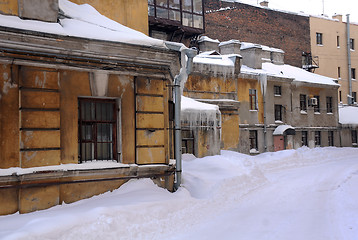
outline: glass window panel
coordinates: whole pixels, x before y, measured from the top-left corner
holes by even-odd
[[[82,149],[81,147],[82,151],[81,150],[82,159],[83,161],[94,160],[94,144],[92,143],[82,143]]]
[[[196,13],[200,13],[201,15],[202,11],[202,0],[193,0],[193,11]]]
[[[82,140],[92,140],[93,133],[92,129],[92,125],[82,125]]]
[[[81,108],[81,116],[82,120],[93,120],[94,118],[94,104],[89,102],[82,102],[81,105],[82,105]]]
[[[112,148],[112,143],[98,143],[97,146],[97,160],[111,160],[112,158],[113,153]]]
[[[193,25],[192,14],[184,13],[183,14],[183,25],[186,26],[192,27]]]
[[[152,4],[153,5],[154,4],[154,0],[148,0],[148,4]]]
[[[110,124],[97,124],[97,141],[100,142],[105,142],[112,141],[112,133],[113,133],[112,129],[112,125]]]
[[[169,8],[178,9],[180,9],[180,0],[169,0]]]
[[[203,18],[202,16],[194,15],[193,14],[194,20],[194,28],[198,28],[203,29]]]
[[[183,11],[187,11],[192,12],[192,0],[182,0],[182,9]]]
[[[153,6],[148,6],[148,15],[151,16],[155,16],[155,10]]]
[[[157,17],[162,18],[168,19],[168,9],[158,8],[157,6]]]
[[[156,0],[156,4],[157,6],[168,7],[168,0]]]
[[[180,13],[179,11],[169,10],[169,19],[177,21],[180,21]]]

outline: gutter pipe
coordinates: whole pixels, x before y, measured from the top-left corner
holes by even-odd
[[[266,103],[266,97],[267,79],[267,74],[260,74],[259,77],[259,81],[261,86],[261,90],[263,98],[263,102],[264,118],[264,152],[267,152],[267,120]]]
[[[180,44],[180,49],[177,49],[179,45],[174,43],[166,42],[166,44],[169,49],[176,50],[181,52],[181,68],[179,74],[174,77],[174,85],[173,89],[174,95],[174,129],[175,131],[174,150],[176,162],[176,180],[174,184],[175,191],[179,188],[181,183],[182,163],[182,150],[181,127],[181,97],[182,93],[181,88],[181,84],[184,84],[192,70],[193,63],[193,59],[197,54],[196,49],[190,49],[186,47],[182,44]]]
[[[351,54],[350,37],[350,14],[348,14],[346,15],[347,19],[347,49],[348,67],[348,72],[349,92],[348,103],[349,105],[353,104],[352,91],[352,84],[351,67]]]

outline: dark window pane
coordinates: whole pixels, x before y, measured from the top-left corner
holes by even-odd
[[[155,16],[155,11],[154,6],[148,6],[148,12],[149,16]]]
[[[168,9],[160,8],[157,7],[157,17],[162,18],[168,19]]]

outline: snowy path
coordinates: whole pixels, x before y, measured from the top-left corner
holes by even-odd
[[[170,193],[156,186],[149,180],[137,180],[131,181],[115,191],[67,205],[57,206],[47,210],[21,215],[0,216],[0,239],[57,239],[95,240],[118,239],[163,239],[168,240],[189,239],[204,240],[217,239],[262,240],[260,239],[291,240],[299,239],[310,240],[356,240],[358,235],[358,149],[348,148],[319,148],[315,149],[301,148],[303,149],[261,154],[254,157],[223,150],[222,155],[197,159],[184,155],[183,170],[183,186],[177,193]]]
[[[237,206],[202,224],[199,228],[181,235],[173,239],[204,239],[203,236],[210,236],[206,239],[310,239],[318,240],[337,239],[357,239],[358,233],[358,193],[347,192],[347,185],[352,184],[358,185],[358,159],[348,159],[339,161],[325,163],[313,166],[303,167],[271,173],[266,175],[270,183],[244,196],[237,202]]]

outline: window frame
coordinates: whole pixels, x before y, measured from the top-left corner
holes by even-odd
[[[326,103],[327,113],[333,113],[333,98],[331,96],[327,96],[326,99]]]
[[[205,29],[204,2],[203,0],[178,0],[179,2],[179,7],[176,7],[170,6],[170,1],[174,1],[172,0],[160,0],[163,2],[167,2],[163,5],[159,5],[158,0],[154,0],[150,1],[148,0],[148,15],[149,17],[153,17],[157,19],[169,20],[170,21],[176,22],[185,27],[189,27],[190,28],[203,30]],[[201,11],[195,11],[195,6],[194,5],[195,1],[200,1],[201,3]],[[191,15],[191,24],[186,24],[184,23],[185,15],[189,15],[187,14]],[[196,27],[195,24],[195,17],[197,17],[201,18],[201,23],[202,27]],[[171,18],[171,14],[170,16],[171,11],[176,12],[178,12],[179,16],[179,20]],[[184,1],[190,1],[191,5],[190,10],[185,9],[183,3],[184,5]],[[167,12],[166,17],[162,16],[158,16],[158,9],[162,9],[162,10]],[[151,9],[153,9],[153,14],[151,14]]]
[[[249,96],[250,110],[258,110],[257,101],[257,90],[255,89],[249,89]]]
[[[355,50],[355,45],[354,47],[355,43],[354,38],[350,38],[350,42],[349,40],[350,44],[350,50]]]
[[[274,95],[277,96],[282,96],[282,90],[281,86],[277,85],[274,85]]]
[[[249,130],[249,136],[250,150],[253,149],[257,150],[258,152],[258,145],[257,134],[257,130]]]
[[[338,79],[341,79],[341,67],[338,67],[337,70]]]
[[[356,80],[356,69],[355,68],[351,68],[351,76],[352,80]]]
[[[352,145],[357,145],[358,143],[357,130],[351,130],[351,135]]]
[[[302,146],[308,146],[308,131],[302,131],[301,134],[301,142]]]
[[[315,131],[315,139],[314,137],[315,141],[315,147],[320,147],[321,145],[321,132],[319,131]]]
[[[334,131],[328,131],[328,146],[334,146]]]
[[[320,46],[324,45],[323,44],[323,33],[316,32],[316,44]]]
[[[313,105],[314,111],[316,113],[320,113],[320,109],[321,111],[320,106],[320,96],[317,95],[313,97],[317,99],[317,105]]]
[[[307,110],[307,95],[304,94],[300,94],[300,111],[302,111],[306,112]]]
[[[121,162],[121,123],[120,101],[121,102],[119,98],[108,98],[86,97],[78,97],[78,148],[79,150],[78,155],[78,159],[79,163],[82,163],[90,161],[105,161],[107,160]],[[97,107],[96,103],[106,103],[110,104],[108,109],[112,108],[112,115],[111,120],[101,120],[97,119]],[[104,124],[108,124],[111,126],[107,129],[111,129],[111,134],[107,135],[111,135],[111,140],[106,141],[102,138],[100,141],[98,138],[98,132],[99,126]],[[112,144],[111,149],[110,159],[100,159],[98,152],[99,144],[105,144],[107,143]],[[94,104],[94,109],[90,109],[95,113],[94,119],[84,119],[82,113],[83,110],[82,103],[89,103]],[[87,156],[83,157],[82,152],[83,143],[93,143],[93,150],[90,150],[91,157],[89,159]],[[83,139],[83,126],[90,126],[92,130],[90,130],[91,137],[87,139],[87,135]],[[102,129],[102,131],[106,131],[106,129]]]
[[[358,102],[357,101],[357,92],[352,92],[352,103]]]
[[[283,114],[282,107],[284,106],[277,104],[275,104],[274,107],[274,115],[275,121],[283,121]]]
[[[336,44],[337,42],[337,48],[340,48],[340,36],[337,35]]]

